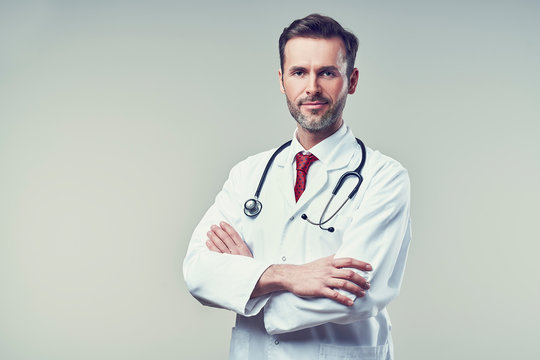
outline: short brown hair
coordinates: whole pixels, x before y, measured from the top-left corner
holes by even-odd
[[[317,38],[322,38],[326,39],[335,37],[339,37],[343,42],[346,50],[347,72],[347,76],[350,76],[353,70],[358,46],[358,38],[351,32],[346,30],[336,21],[330,17],[317,14],[311,14],[301,19],[297,19],[284,29],[279,39],[280,66],[283,73],[284,55],[285,45],[290,39],[298,37]]]

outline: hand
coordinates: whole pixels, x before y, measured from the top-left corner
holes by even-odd
[[[353,269],[365,271],[371,271],[372,267],[368,263],[351,258],[341,258],[335,259],[333,255],[302,265],[274,265],[270,267],[263,273],[252,294],[252,298],[258,296],[275,291],[286,290],[293,293],[298,296],[307,297],[325,297],[347,306],[351,306],[354,302],[346,296],[336,291],[342,289],[361,297],[365,296],[365,291],[370,288],[369,282],[363,277],[352,270]]]
[[[253,256],[247,245],[232,226],[225,222],[220,222],[220,226],[212,225],[209,232],[207,233],[208,239],[206,245],[208,249],[215,252],[229,254],[247,256],[253,258]]]

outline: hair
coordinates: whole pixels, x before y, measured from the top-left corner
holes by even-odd
[[[354,68],[354,64],[358,47],[358,39],[353,33],[345,29],[336,21],[330,17],[317,14],[311,14],[303,18],[295,20],[287,27],[283,31],[279,39],[279,45],[280,65],[283,72],[285,46],[288,41],[294,38],[301,37],[321,39],[326,39],[335,37],[339,37],[343,42],[346,50],[347,72],[347,76],[350,76]]]

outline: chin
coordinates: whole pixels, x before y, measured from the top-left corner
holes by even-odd
[[[327,123],[323,121],[322,122],[320,118],[316,120],[310,120],[306,121],[306,120],[299,122],[301,121],[298,122],[302,128],[311,133],[315,133],[327,130],[327,129],[332,128],[335,124],[335,122]]]

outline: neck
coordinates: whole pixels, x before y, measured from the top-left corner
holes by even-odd
[[[297,138],[299,142],[304,148],[306,150],[308,150],[322,141],[335,133],[341,126],[343,122],[341,118],[334,123],[331,127],[317,131],[308,131],[297,123]]]

